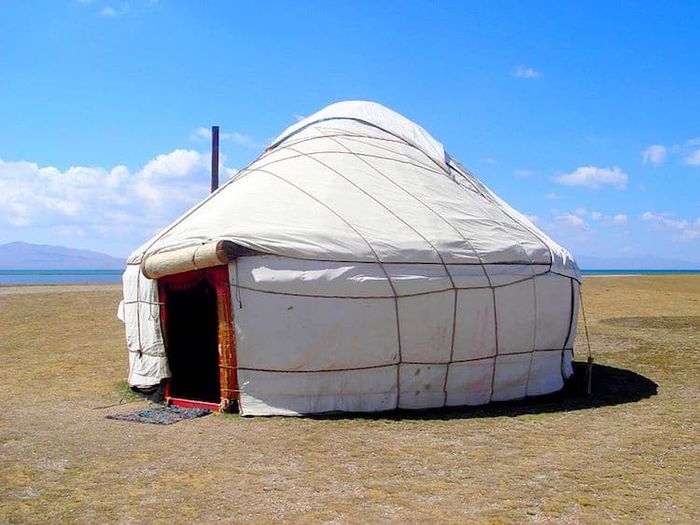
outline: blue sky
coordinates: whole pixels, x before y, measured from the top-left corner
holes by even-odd
[[[269,140],[294,121],[340,99],[376,100],[422,125],[493,190],[579,256],[638,257],[655,254],[700,264],[700,2],[498,2],[362,2],[234,2],[57,0],[52,2],[10,1],[0,3],[0,243],[20,240],[94,249],[123,256],[208,193],[208,142],[200,128],[220,124],[225,166],[233,171],[251,161]]]

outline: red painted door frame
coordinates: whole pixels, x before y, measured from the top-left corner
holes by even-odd
[[[229,283],[228,266],[220,266],[201,270],[197,270],[164,277],[159,280],[159,297],[161,317],[161,325],[167,353],[167,310],[168,292],[171,287],[178,287],[185,288],[204,278],[216,289],[217,306],[220,394],[220,404],[216,403],[172,397],[170,390],[170,381],[165,382],[165,398],[167,403],[184,408],[203,408],[215,411],[226,411],[233,407],[239,398],[239,392],[237,376],[236,341],[233,326],[233,313],[231,307],[231,296]]]

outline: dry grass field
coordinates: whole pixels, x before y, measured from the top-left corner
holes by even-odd
[[[568,392],[546,398],[468,409],[392,413],[371,417],[299,418],[247,418],[213,415],[168,426],[149,425],[104,419],[106,415],[143,406],[141,401],[108,408],[97,408],[118,402],[123,395],[127,364],[122,326],[115,316],[120,291],[112,287],[74,291],[62,286],[47,294],[10,293],[0,287],[0,522],[62,522],[179,523],[223,521],[290,522],[558,522],[569,523],[640,522],[700,523],[699,423],[700,276],[658,276],[646,277],[587,278],[583,288],[595,360],[594,395],[586,398],[574,384]],[[580,325],[576,359],[586,358]]]

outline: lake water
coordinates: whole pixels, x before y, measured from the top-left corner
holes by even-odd
[[[0,269],[0,285],[25,284],[61,284],[84,283],[121,283],[121,277],[124,270],[4,270]]]
[[[59,284],[82,283],[121,283],[121,276],[124,270],[4,270],[0,269],[0,285],[27,284]],[[700,274],[700,270],[672,270],[617,269],[613,270],[583,270],[583,275],[648,275],[671,274]]]

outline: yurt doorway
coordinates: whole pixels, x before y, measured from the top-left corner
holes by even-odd
[[[228,408],[231,401],[236,400],[235,342],[233,336],[227,266],[172,275],[159,279],[159,292],[165,344],[171,375],[166,387],[166,400],[178,406],[207,408],[216,410]]]

